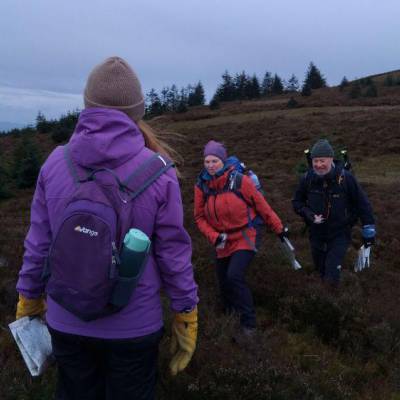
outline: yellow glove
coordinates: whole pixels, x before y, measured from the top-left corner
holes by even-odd
[[[44,312],[45,312],[47,307],[44,298],[29,299],[25,297],[21,294],[19,294],[19,300],[17,304],[16,319],[19,319],[26,316],[34,316],[38,315],[43,316]]]
[[[177,313],[172,324],[172,334],[170,351],[173,356],[169,366],[172,375],[174,375],[186,368],[190,361],[195,350],[197,337],[198,323],[198,312],[196,306],[191,312],[185,313]]]

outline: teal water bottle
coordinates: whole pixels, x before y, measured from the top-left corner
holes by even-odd
[[[138,229],[130,229],[128,233],[125,236],[120,254],[120,262],[118,270],[118,280],[114,289],[111,303],[118,307],[123,307],[128,303],[133,292],[136,287],[145,267],[150,250],[151,241],[145,233]]]
[[[142,265],[144,260],[147,256],[151,241],[145,233],[138,229],[130,229],[124,238],[123,245],[120,256],[119,276],[126,277],[132,277],[137,276],[140,271]]]

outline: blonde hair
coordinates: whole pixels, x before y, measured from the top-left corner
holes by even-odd
[[[164,140],[160,139],[160,135],[154,131],[152,127],[142,120],[139,120],[137,124],[144,137],[146,147],[167,157],[176,164],[176,163],[181,164],[183,160],[182,156],[168,144]],[[180,176],[178,169],[176,170],[178,177]],[[174,134],[168,134],[171,135],[178,136],[180,135]]]

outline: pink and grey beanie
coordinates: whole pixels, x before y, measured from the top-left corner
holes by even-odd
[[[145,112],[144,99],[140,83],[136,74],[127,62],[123,59],[119,57],[111,57],[95,67],[89,75],[84,93],[84,100],[85,108],[96,107],[116,109],[123,112],[136,122],[143,118]]]
[[[225,147],[222,143],[212,140],[205,145],[204,150],[204,157],[211,155],[218,157],[221,161],[225,162],[225,161],[227,157],[227,151]]]

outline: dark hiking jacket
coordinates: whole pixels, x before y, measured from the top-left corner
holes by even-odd
[[[360,218],[362,225],[375,224],[374,218],[371,206],[367,197],[354,176],[348,171],[344,169],[342,163],[335,161],[335,164],[329,173],[324,176],[318,176],[313,170],[309,170],[302,178],[298,186],[292,201],[294,211],[302,217],[310,229],[310,236],[316,238],[331,238],[344,233],[350,233],[351,228]],[[323,224],[313,224],[314,216],[322,214],[325,220]]]

